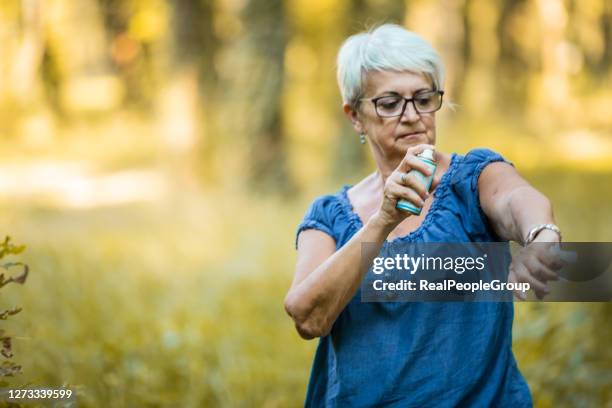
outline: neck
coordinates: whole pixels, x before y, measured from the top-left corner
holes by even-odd
[[[383,171],[382,172],[380,168],[375,171],[374,176],[377,182],[380,186],[384,186],[388,177],[389,177],[392,172],[392,171]]]
[[[377,169],[375,173],[375,177],[379,180],[383,187],[387,179],[400,164],[402,159],[397,159],[399,160],[394,160],[390,163],[384,162],[378,164]]]

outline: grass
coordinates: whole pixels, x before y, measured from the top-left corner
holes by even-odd
[[[291,280],[295,258],[293,231],[310,200],[286,202],[271,198],[226,197],[220,192],[203,196],[196,194],[174,197],[166,202],[82,210],[55,208],[24,203],[1,206],[0,229],[28,246],[23,258],[33,270],[26,285],[5,287],[1,306],[22,305],[24,310],[5,324],[15,336],[15,361],[23,366],[23,374],[13,379],[13,383],[52,387],[65,385],[78,390],[81,407],[179,406],[184,407],[218,406],[271,407],[300,406],[303,401],[316,342],[301,341],[283,310],[282,300]],[[609,341],[611,308],[605,304],[517,304],[514,339],[516,357],[533,391],[536,406],[600,406],[610,399]],[[610,175],[591,174],[581,177],[560,173],[556,174],[530,174],[528,178],[551,196],[556,204],[558,220],[570,240],[609,240],[612,232],[609,210],[610,192],[603,189]]]
[[[67,384],[80,390],[84,406],[250,406],[288,406],[303,398],[309,370],[309,357],[315,344],[299,340],[282,308],[282,300],[291,278],[294,254],[291,231],[287,227],[295,215],[281,210],[282,222],[278,222],[279,210],[260,209],[259,223],[245,223],[246,214],[235,216],[229,225],[216,223],[205,211],[192,211],[172,206],[152,208],[140,206],[80,212],[43,209],[4,209],[4,230],[10,229],[16,240],[29,244],[24,260],[30,264],[33,273],[25,286],[6,288],[2,304],[22,304],[24,311],[11,320],[9,328],[16,336],[16,362],[22,364],[24,374],[15,381],[55,387]],[[228,213],[238,209],[225,204]],[[216,253],[224,247],[224,254]]]

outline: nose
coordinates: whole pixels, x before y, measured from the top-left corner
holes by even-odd
[[[405,109],[400,119],[401,121],[414,122],[418,121],[420,117],[419,113],[416,110],[412,101],[408,102],[407,103]]]

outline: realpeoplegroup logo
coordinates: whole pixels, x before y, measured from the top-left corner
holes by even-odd
[[[530,282],[513,280],[508,274],[514,257],[514,267],[522,251],[536,251],[558,258],[562,266],[558,271],[559,279],[549,283],[552,292],[545,297],[544,301],[612,301],[612,243],[565,243],[560,246],[543,243],[535,243],[528,249],[517,246],[512,248],[508,243],[499,242],[487,243],[413,243],[395,242],[385,244],[373,258],[373,252],[379,248],[372,244],[362,244],[363,262],[368,262],[368,271],[361,284],[361,300],[367,302],[412,301],[513,301],[513,294],[519,292],[525,294],[532,293]]]
[[[495,278],[491,282],[487,282],[480,280],[477,282],[458,282],[453,279],[446,279],[440,282],[433,282],[423,279],[419,279],[418,282],[407,280],[402,280],[395,282],[387,282],[379,279],[373,281],[372,286],[375,291],[450,291],[454,290],[467,292],[488,291],[516,291],[527,292],[532,286],[527,282],[503,282]]]

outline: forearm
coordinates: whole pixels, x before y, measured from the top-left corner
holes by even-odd
[[[503,239],[513,240],[522,244],[524,241],[530,229],[536,225],[547,223],[554,223],[554,218],[551,203],[544,195],[529,185],[524,185],[517,187],[510,192],[505,206],[501,207],[498,213],[498,219],[496,231]]]
[[[289,292],[285,301],[285,308],[294,320],[301,335],[306,338],[319,337],[327,334],[337,317],[354,295],[361,283],[363,277],[392,228],[379,221],[376,217],[372,217],[368,223],[344,246],[329,258]],[[371,243],[370,250],[366,253],[362,253],[362,243]]]

